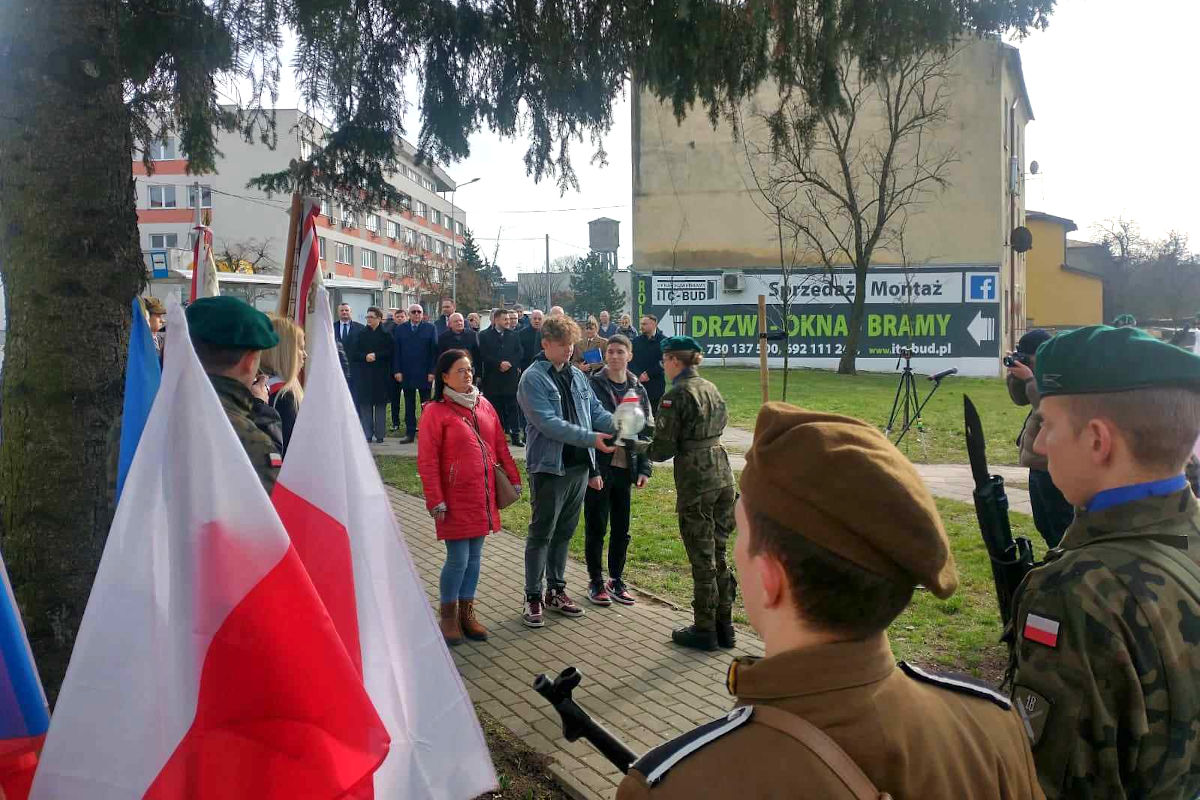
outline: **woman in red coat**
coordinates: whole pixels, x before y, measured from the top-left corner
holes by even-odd
[[[418,467],[428,510],[435,520],[438,539],[446,542],[447,556],[440,578],[441,630],[448,645],[460,644],[464,636],[477,641],[487,640],[487,629],[476,620],[473,608],[485,535],[500,530],[501,524],[496,491],[496,469],[502,469],[514,487],[520,490],[520,476],[510,453],[504,430],[495,410],[474,385],[472,363],[467,351],[452,349],[440,355],[436,366],[432,399],[424,409],[419,429]]]

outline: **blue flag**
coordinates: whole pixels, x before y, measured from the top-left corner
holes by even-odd
[[[132,301],[133,317],[128,354],[116,490],[116,497],[119,501],[123,486],[160,384],[161,372],[156,347],[140,302],[136,297]]]

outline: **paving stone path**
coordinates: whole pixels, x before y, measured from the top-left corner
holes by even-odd
[[[703,653],[673,646],[669,641],[671,628],[690,623],[691,613],[641,594],[634,607],[597,608],[585,602],[586,569],[572,560],[567,567],[568,591],[587,608],[585,617],[572,620],[548,613],[545,629],[528,630],[520,623],[525,540],[506,531],[489,536],[484,551],[476,612],[492,634],[486,643],[464,643],[451,651],[472,698],[534,749],[555,758],[551,771],[575,798],[586,800],[614,797],[621,774],[586,742],[566,743],[556,711],[531,688],[534,677],[543,671],[553,676],[566,666],[577,666],[585,677],[573,697],[639,754],[670,738],[726,713],[733,703],[725,688],[726,669],[733,654],[763,655],[762,642],[747,628],[739,628],[735,650]],[[437,603],[438,576],[445,556],[421,499],[389,488],[389,496],[432,607]]]

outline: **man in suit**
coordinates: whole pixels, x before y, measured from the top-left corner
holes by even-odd
[[[665,380],[661,344],[664,337],[657,327],[657,317],[648,313],[640,322],[641,334],[633,340],[633,359],[629,367],[647,391],[654,414],[658,416],[658,405],[665,391]]]
[[[407,312],[400,308],[391,308],[388,317],[383,322],[380,327],[394,339],[396,327],[407,323]],[[401,396],[399,383],[392,380],[391,395],[389,402],[391,410],[391,432],[399,431],[400,408]]]
[[[523,360],[521,364],[522,371],[526,370],[538,354],[542,352],[542,326],[544,319],[543,312],[537,309],[532,309],[528,316],[530,324],[519,331],[523,352]]]
[[[521,446],[521,435],[517,411],[516,394],[524,355],[518,332],[509,329],[509,313],[503,309],[495,309],[492,314],[492,326],[479,335],[479,348],[483,373],[481,384],[482,391],[498,412],[505,430],[509,435],[514,446]]]
[[[516,304],[513,308],[517,316],[517,325],[511,329],[519,332],[528,328],[531,323],[529,315],[525,311],[521,304]]]
[[[612,322],[610,313],[606,310],[602,310],[598,316],[599,325],[598,328],[598,336],[607,340],[618,333],[618,328],[616,324]]]
[[[354,339],[366,328],[364,324],[352,320],[352,310],[348,303],[343,303],[338,306],[338,320],[334,328],[336,342],[342,362],[344,372],[348,385],[352,385],[347,356]]]
[[[437,336],[441,336],[448,328],[448,322],[449,318],[456,310],[456,305],[453,299],[449,298],[442,298],[440,305],[441,315],[433,322]]]
[[[397,326],[394,333],[394,378],[402,389],[405,409],[405,436],[401,443],[413,443],[417,432],[417,414],[416,403],[418,395],[422,404],[428,400],[437,356],[437,335],[434,325],[425,321],[423,308],[418,304],[409,306],[407,323]]]
[[[477,334],[472,330],[466,327],[463,315],[457,312],[450,315],[448,322],[448,330],[438,338],[438,356],[450,349],[459,349],[468,352],[475,370],[479,371],[480,358]]]

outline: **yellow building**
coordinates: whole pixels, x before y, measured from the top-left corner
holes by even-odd
[[[1032,234],[1033,247],[1026,255],[1028,328],[1070,328],[1103,323],[1104,279],[1091,260],[1081,257],[1082,251],[1096,246],[1090,243],[1067,240],[1067,234],[1078,229],[1072,220],[1036,211],[1026,211],[1026,224]]]
[[[1025,258],[1009,246],[1010,233],[1024,222],[1024,129],[1033,116],[1017,49],[993,38],[967,41],[952,59],[946,84],[947,119],[924,142],[954,156],[946,171],[947,186],[908,209],[903,241],[881,242],[873,257],[868,304],[878,303],[876,320],[865,319],[859,355],[864,369],[892,370],[896,352],[911,345],[925,349],[923,355],[976,374],[997,374],[1000,353],[1025,330]],[[758,113],[779,105],[775,87],[765,87],[743,106],[743,130],[751,132],[739,142],[728,124],[713,125],[698,109],[677,123],[671,109],[644,91],[634,96],[632,128],[634,307],[671,318],[667,329],[697,334],[699,328],[683,323],[689,315],[699,315],[710,332],[716,317],[737,316],[725,329],[738,330],[759,292],[778,299],[780,251],[776,227],[755,187],[747,149]],[[844,321],[829,297],[815,298],[793,283],[789,288],[798,302],[826,302],[822,317],[789,319],[789,337],[824,328],[836,333],[796,342],[798,361],[809,366],[829,367],[835,363]],[[753,356],[740,335],[726,340],[729,352],[705,347],[709,355]],[[882,108],[869,108],[857,120],[858,130],[883,129]],[[888,336],[883,332],[935,328],[945,331],[945,338],[904,339],[905,333]],[[802,281],[819,280],[821,259],[812,251],[798,253],[798,262],[814,268]],[[825,272],[825,284],[846,287],[843,272]],[[843,256],[834,265],[849,263]]]

